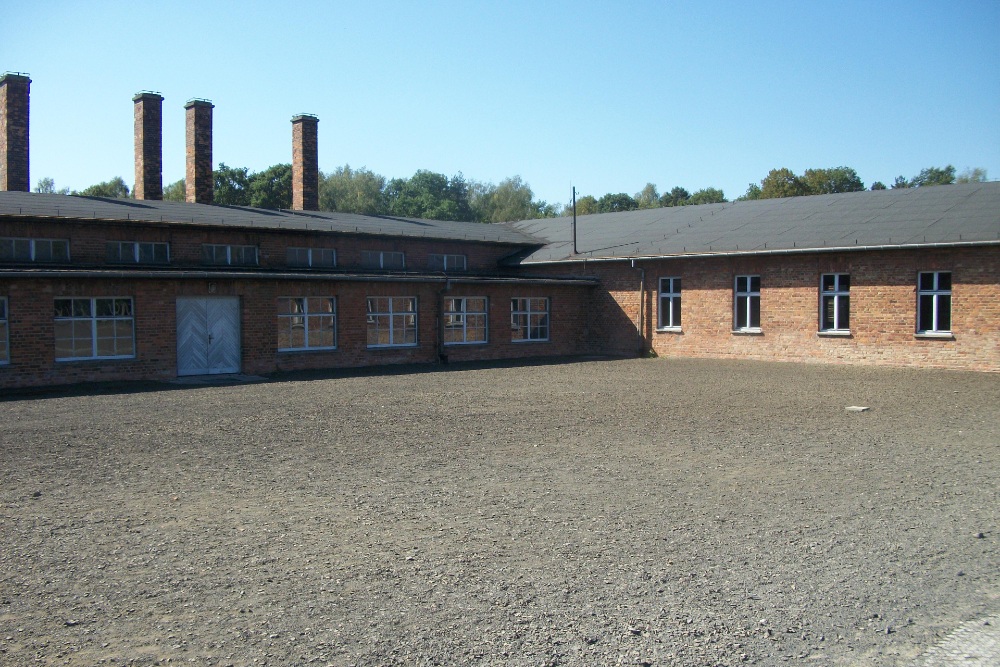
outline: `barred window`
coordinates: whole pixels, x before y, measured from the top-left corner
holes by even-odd
[[[55,344],[55,359],[60,360],[99,358],[127,358],[135,356],[133,303],[131,298],[55,298],[54,324]]]
[[[444,344],[449,345],[487,343],[487,297],[450,297],[444,299]]]
[[[549,337],[549,298],[511,298],[511,318],[512,342],[541,341],[547,341]]]
[[[334,349],[336,345],[336,323],[337,313],[335,297],[283,297],[278,299],[278,349],[284,351],[318,349]]]

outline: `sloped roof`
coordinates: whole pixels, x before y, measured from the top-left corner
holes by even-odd
[[[537,246],[541,243],[514,227],[499,225],[380,216],[368,216],[334,212],[274,210],[176,202],[0,191],[0,216],[21,216],[37,218],[116,221],[141,221],[170,224],[216,225],[249,228],[328,232],[426,238]]]
[[[577,217],[577,256],[573,252],[571,216],[509,223],[512,228],[545,241],[546,246],[525,252],[516,260],[523,264],[578,260],[781,252],[921,246],[947,244],[1000,244],[1000,182],[966,184],[837,194],[665,208]]]

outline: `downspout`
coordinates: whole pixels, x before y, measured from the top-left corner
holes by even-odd
[[[636,259],[631,259],[631,265],[633,269],[638,269],[640,273],[639,300],[639,305],[637,329],[638,339],[638,352],[637,356],[641,358],[643,356],[645,349],[644,324],[644,296],[645,270],[637,265]]]
[[[445,293],[450,292],[451,284],[450,278],[446,278],[444,288],[438,291],[437,337],[439,361],[442,364],[448,364],[448,359],[444,345],[444,303]]]

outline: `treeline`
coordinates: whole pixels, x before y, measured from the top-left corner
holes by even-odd
[[[625,193],[607,194],[598,199],[591,195],[582,196],[576,200],[576,215],[585,215],[599,213],[608,213],[664,207],[720,203],[727,201],[722,190],[710,187],[699,190],[692,194],[682,187],[678,186],[661,195],[654,183],[648,183],[641,191],[632,196]],[[571,205],[564,210],[563,215],[572,215],[573,210]]]
[[[772,169],[759,185],[751,182],[746,193],[737,200],[751,200],[861,191],[867,189],[854,169],[846,166],[827,169],[808,169],[800,176],[786,168]],[[981,168],[967,169],[957,176],[955,167],[950,164],[943,168],[928,167],[912,178],[908,179],[901,175],[896,178],[890,187],[894,189],[977,182],[984,182],[988,179],[986,170]],[[888,187],[878,180],[870,185],[870,190],[884,190]]]

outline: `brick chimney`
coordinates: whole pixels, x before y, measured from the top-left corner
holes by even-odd
[[[30,191],[29,168],[29,100],[30,78],[25,74],[8,72],[0,76],[0,191]]]
[[[301,114],[292,118],[293,159],[292,164],[292,210],[314,211],[319,210],[318,128],[318,119],[315,115]]]
[[[163,200],[162,184],[162,105],[163,97],[155,92],[143,91],[133,96],[134,108],[134,151],[135,171],[134,198],[140,200]]]
[[[214,106],[209,100],[193,99],[185,103],[186,115],[186,202],[212,204],[214,197],[212,146],[212,110]]]

